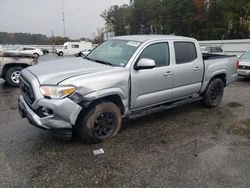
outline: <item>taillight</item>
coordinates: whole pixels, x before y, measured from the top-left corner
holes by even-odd
[[[236,68],[239,69],[239,60],[237,60],[236,64]]]

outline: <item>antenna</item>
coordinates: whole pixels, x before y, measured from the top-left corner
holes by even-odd
[[[64,39],[66,37],[66,33],[65,24],[65,20],[64,7],[64,1],[62,0],[62,17],[63,25]]]

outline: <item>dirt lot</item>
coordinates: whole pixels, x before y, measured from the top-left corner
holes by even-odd
[[[24,119],[20,118],[17,108],[18,89],[8,87],[1,79],[0,82],[0,187],[131,187],[250,187],[250,80],[239,80],[226,89],[222,104],[216,109],[205,109],[198,103],[184,106],[134,120],[124,121],[122,130],[118,136],[109,142],[95,145],[86,145],[78,141],[67,142],[54,137],[48,132],[33,127]],[[93,149],[104,148],[105,154],[98,156],[93,156]]]

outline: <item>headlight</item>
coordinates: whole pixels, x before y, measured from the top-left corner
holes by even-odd
[[[40,88],[41,94],[45,96],[46,97],[53,99],[60,99],[64,98],[68,96],[76,91],[76,87],[72,86],[41,86]]]

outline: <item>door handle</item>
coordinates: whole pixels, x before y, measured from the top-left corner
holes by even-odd
[[[171,71],[166,71],[168,72],[164,73],[164,76],[172,76],[173,74],[173,72]]]
[[[200,67],[196,67],[192,70],[197,71],[201,70],[201,68]]]

